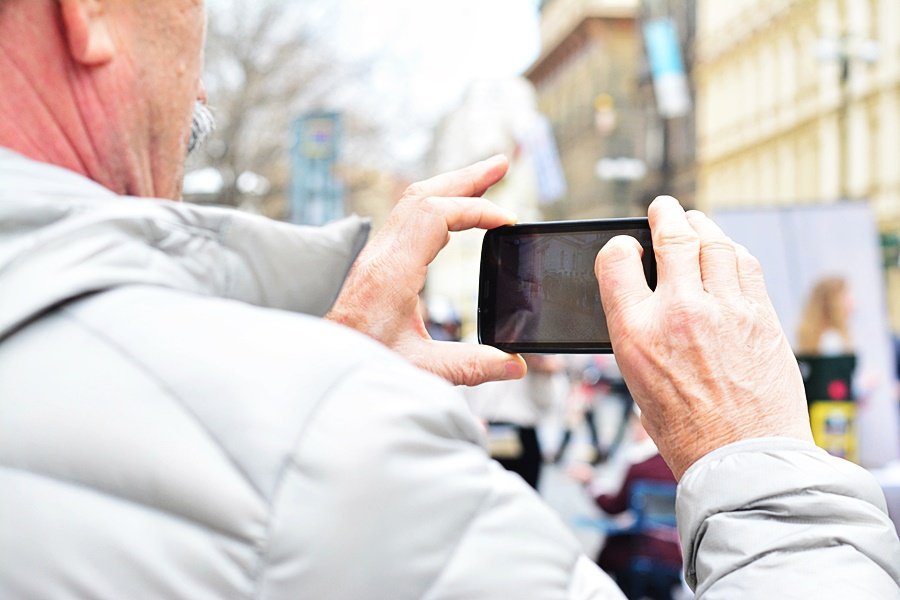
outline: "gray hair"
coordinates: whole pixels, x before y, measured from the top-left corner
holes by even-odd
[[[215,121],[212,113],[207,106],[197,100],[194,106],[190,136],[188,144],[187,153],[190,154],[204,142],[215,129]],[[0,0],[0,6],[5,0]]]

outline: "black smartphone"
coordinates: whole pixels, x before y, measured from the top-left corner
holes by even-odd
[[[648,220],[643,218],[533,223],[507,226],[487,231],[483,242],[480,271],[478,309],[478,341],[510,352],[545,353],[611,353],[612,348],[594,269],[596,256],[607,241],[618,235],[630,235],[640,243],[644,250],[642,259],[645,277],[651,289],[656,287],[656,266]]]

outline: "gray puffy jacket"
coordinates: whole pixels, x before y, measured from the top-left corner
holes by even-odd
[[[584,556],[564,526],[521,481],[486,458],[481,432],[457,391],[363,336],[322,320],[367,233],[365,223],[351,219],[323,229],[298,228],[230,211],[119,197],[75,174],[0,150],[0,598],[216,598],[409,598],[621,598],[621,594]],[[803,444],[774,440],[736,443],[694,464],[680,486],[679,507],[688,578],[706,598],[888,598],[898,596],[900,550],[876,484],[864,471]]]

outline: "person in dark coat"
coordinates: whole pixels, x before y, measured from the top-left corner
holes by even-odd
[[[629,533],[612,533],[608,535],[597,557],[597,564],[615,580],[628,598],[638,599],[647,597],[657,600],[671,600],[671,588],[679,583],[679,573],[682,567],[682,554],[675,527]],[[596,495],[594,499],[598,507],[609,515],[620,515],[629,510],[631,497],[638,482],[655,482],[676,485],[675,477],[640,423],[639,414],[635,411],[631,420],[632,433],[634,445],[630,448],[633,462],[627,471],[621,487],[614,493]],[[643,559],[652,572],[635,568],[635,562]]]

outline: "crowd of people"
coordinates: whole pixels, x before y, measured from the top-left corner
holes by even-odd
[[[473,412],[484,423],[490,454],[505,468],[520,475],[530,485],[540,492],[541,471],[546,464],[559,465],[570,478],[584,486],[584,492],[606,516],[599,527],[602,533],[600,550],[595,560],[616,582],[629,599],[672,600],[674,591],[681,588],[680,572],[682,557],[674,522],[675,478],[640,422],[639,413],[612,355],[525,355],[530,371],[522,381],[489,383],[467,390],[466,395]],[[663,484],[670,521],[650,525],[633,523],[636,498],[648,483]],[[623,520],[627,526],[606,526]],[[573,440],[577,440],[579,446],[571,453]]]

